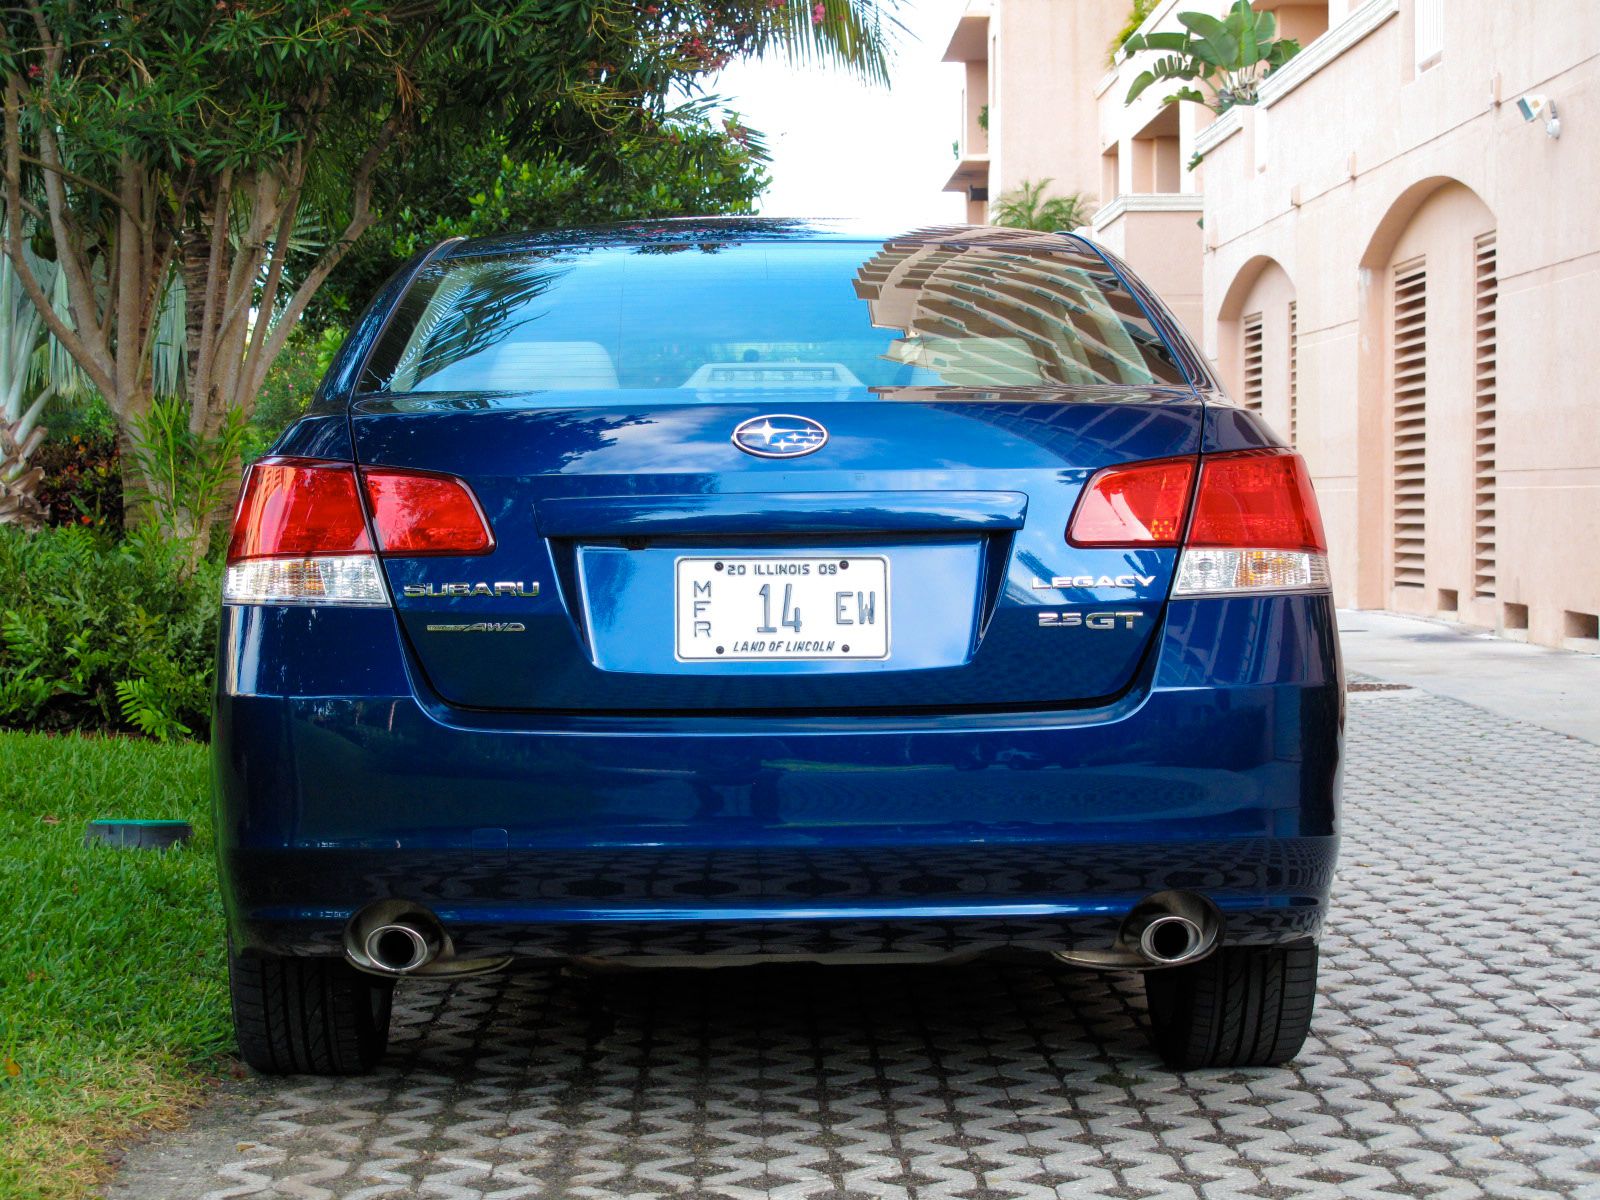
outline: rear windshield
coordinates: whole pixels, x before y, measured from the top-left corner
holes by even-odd
[[[812,394],[905,386],[984,387],[1184,384],[1183,373],[1135,299],[1097,258],[1046,249],[906,242],[819,242],[614,246],[442,259],[429,265],[412,284],[369,361],[361,390],[394,393],[653,390],[682,388],[690,392],[803,389]]]

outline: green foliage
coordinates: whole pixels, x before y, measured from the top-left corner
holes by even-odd
[[[202,542],[209,530],[206,520],[228,501],[238,488],[238,467],[246,440],[246,420],[237,408],[224,412],[218,431],[206,435],[190,429],[190,406],[179,398],[157,398],[144,418],[135,426],[134,451],[138,466],[139,492],[149,506],[149,518],[161,536],[181,548],[191,563],[203,556],[207,548]]]
[[[989,105],[984,105],[980,107],[977,119],[977,123],[984,132],[988,132],[989,128]]]
[[[431,228],[436,220],[495,220],[495,167],[473,189],[471,166],[492,146],[490,163],[537,174],[559,163],[570,195],[592,204],[620,179],[629,204],[609,206],[622,214],[736,207],[759,190],[759,146],[736,121],[713,129],[705,82],[734,58],[772,54],[843,67],[864,78],[886,82],[898,0],[406,0],[276,0],[272,3],[32,0],[0,11],[0,65],[11,115],[0,131],[0,223],[55,265],[53,278],[7,238],[6,254],[39,314],[116,415],[125,441],[158,396],[184,390],[195,431],[228,437],[227,413],[250,410],[268,371],[327,278],[377,222],[390,225],[378,257],[392,266],[396,232]],[[13,468],[34,449],[6,427],[0,518],[38,519],[29,491],[37,475]],[[455,193],[446,204],[413,191],[418,181],[446,181]],[[43,292],[63,281],[67,311],[59,313]],[[198,516],[193,541],[204,542],[215,512]],[[653,161],[663,154],[674,174],[664,185]],[[365,299],[371,278],[358,275],[353,286]],[[479,217],[462,199],[482,195]]]
[[[1122,27],[1121,27],[1108,46],[1106,64],[1107,68],[1114,68],[1117,64],[1119,57],[1127,42],[1154,10],[1159,0],[1133,0]]]
[[[1131,103],[1156,81],[1182,81],[1185,85],[1164,99],[1163,104],[1186,101],[1202,104],[1220,113],[1237,104],[1250,105],[1257,103],[1259,83],[1301,50],[1296,40],[1276,37],[1276,18],[1272,12],[1255,13],[1248,0],[1238,0],[1223,19],[1196,12],[1181,12],[1177,18],[1187,33],[1166,31],[1132,36],[1122,46],[1127,55],[1150,49],[1166,54],[1135,78],[1124,103]],[[1190,85],[1198,81],[1207,92]]]
[[[991,220],[994,224],[1016,228],[1051,232],[1074,229],[1086,223],[1090,214],[1091,200],[1080,192],[1046,197],[1045,192],[1053,180],[1047,178],[1036,182],[1023,180],[1017,188],[1002,195],[992,206]]]
[[[188,736],[192,732],[189,727],[176,718],[170,710],[170,696],[163,686],[147,677],[117,681],[114,686],[120,710],[127,723],[145,735],[159,741],[165,741]]]
[[[71,401],[64,401],[53,409],[50,420],[51,436],[58,439],[79,435],[86,437],[115,437],[117,430],[116,418],[99,394],[92,391],[86,395]]]
[[[160,744],[128,739],[2,732],[0,744],[0,912],[7,915],[8,935],[0,944],[0,1195],[10,1200],[82,1200],[108,1172],[108,1144],[170,1121],[206,1088],[197,1070],[219,1062],[229,1045],[221,905],[216,888],[205,748],[191,743]],[[159,853],[81,845],[85,822],[100,817],[188,820],[196,830],[191,844]]]
[[[371,235],[356,246],[317,297],[309,321],[346,326],[388,276],[409,256],[445,238],[680,216],[749,213],[768,184],[763,165],[767,153],[759,137],[731,116],[720,128],[703,119],[673,122],[664,138],[633,139],[617,147],[617,161],[609,165],[584,165],[558,147],[531,160],[517,157],[508,138],[497,134],[474,146],[457,147],[448,157],[419,165],[407,183],[405,203],[383,216]]]
[[[285,0],[271,5],[181,3],[152,6],[127,0],[86,6],[73,0],[40,0],[34,13],[13,9],[0,50],[0,68],[23,88],[25,109],[51,112],[79,175],[109,182],[124,154],[168,172],[179,186],[230,169],[237,173],[273,168],[317,135],[316,192],[336,209],[346,201],[337,172],[361,156],[395,105],[408,112],[395,147],[399,162],[483,144],[498,130],[520,151],[566,147],[578,161],[623,159],[629,140],[663,138],[668,107],[735,56],[768,54],[838,63],[860,75],[884,83],[895,22],[875,0],[824,0],[819,6],[758,0],[513,0],[489,6],[470,0],[416,0],[400,15],[388,0]],[[40,26],[68,57],[58,72],[40,47]]]
[[[45,510],[45,522],[51,525],[81,525],[118,537],[123,531],[123,493],[119,453],[114,429],[89,426],[45,442],[34,455],[34,462],[44,473],[37,495]]]
[[[89,529],[74,527],[46,529],[32,535],[0,527],[0,578],[6,585],[0,604],[0,727],[49,729],[76,728],[133,729],[158,737],[207,732],[220,604],[220,564],[204,561],[192,567],[182,551],[146,525],[116,545]]]

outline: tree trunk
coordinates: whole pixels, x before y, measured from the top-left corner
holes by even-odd
[[[42,427],[37,427],[26,437],[19,437],[20,426],[19,422],[11,425],[0,424],[0,525],[12,524],[28,529],[37,529],[44,523],[45,511],[36,494],[43,477],[42,467],[29,467],[26,463],[46,433]]]
[[[132,529],[151,516],[150,488],[140,462],[138,431],[150,411],[151,397],[146,395],[116,414],[116,440],[123,498],[123,528]]]
[[[217,527],[231,524],[239,497],[237,488],[225,489],[210,512],[205,514],[198,532],[197,543],[203,547],[209,547],[213,531]],[[245,468],[241,458],[235,456],[228,464],[228,475],[238,483],[242,484]]]

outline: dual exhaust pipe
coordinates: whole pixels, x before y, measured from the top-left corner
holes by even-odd
[[[1072,964],[1102,967],[1131,966],[1168,967],[1196,961],[1212,951],[1221,932],[1221,917],[1208,901],[1187,892],[1164,892],[1149,897],[1134,908],[1124,923],[1116,946],[1108,951],[1060,951],[1055,957]],[[383,901],[364,910],[352,920],[345,933],[345,954],[353,965],[369,973],[397,977],[419,974],[473,974],[503,966],[504,961],[457,961],[441,924],[432,914],[400,901]]]

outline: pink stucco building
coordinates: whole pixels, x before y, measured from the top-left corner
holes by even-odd
[[[1236,399],[1259,410],[1307,456],[1323,500],[1340,603],[1456,618],[1545,644],[1600,651],[1600,341],[1600,3],[1589,0],[1260,0],[1306,48],[1262,87],[1260,103],[1216,117],[1196,105],[1162,106],[1159,84],[1130,107],[1123,102],[1139,62],[1105,73],[1100,18],[1124,16],[1127,0],[992,0],[983,22],[1035,47],[1054,32],[1024,25],[1045,4],[1056,26],[1095,30],[1093,45],[1061,46],[1062,74],[1078,83],[1070,103],[1051,97],[1049,118],[1094,130],[1098,163],[1087,164],[1077,140],[1059,136],[1060,158],[1027,168],[1099,197],[1089,234],[1125,256],[1164,294],[1203,342]],[[1035,125],[1015,113],[1030,92],[1021,67],[993,57],[967,67],[969,106],[975,77],[999,100],[1003,121],[990,114],[988,167],[1017,158],[1005,139]],[[1226,0],[1164,0],[1144,28],[1176,28],[1179,11],[1223,11]],[[1517,101],[1543,96],[1555,109],[1527,120]],[[1102,69],[1085,85],[1081,77],[1092,48]]]

